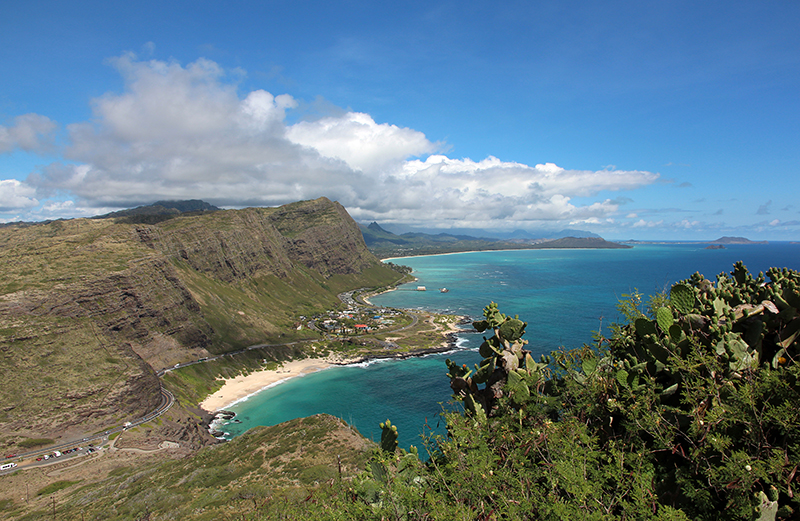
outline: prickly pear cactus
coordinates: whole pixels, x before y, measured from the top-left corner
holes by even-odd
[[[669,332],[670,327],[674,324],[674,318],[671,311],[668,307],[662,307],[657,310],[656,317],[657,322],[662,332]]]
[[[379,425],[382,430],[380,446],[383,451],[389,453],[393,453],[396,451],[398,444],[398,436],[397,427],[391,424],[390,420],[387,419],[386,422],[380,423]]]
[[[679,283],[672,286],[670,290],[670,302],[679,313],[685,314],[689,314],[694,307],[695,301],[695,290],[689,285],[683,283]]]
[[[484,337],[484,341],[479,348],[479,352],[483,359],[473,370],[464,366],[459,366],[450,360],[446,361],[452,389],[456,398],[462,400],[467,413],[480,420],[492,415],[497,407],[498,400],[504,396],[511,396],[512,400],[520,402],[530,395],[530,387],[542,378],[547,364],[535,364],[525,346],[528,342],[522,338],[528,325],[516,316],[510,317],[500,312],[496,303],[492,302],[483,309],[484,320],[474,321],[473,325],[478,332],[490,331],[494,333],[490,338]]]

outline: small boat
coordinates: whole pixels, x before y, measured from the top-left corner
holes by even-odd
[[[446,293],[450,291],[446,288],[441,288],[440,291],[442,293]]]

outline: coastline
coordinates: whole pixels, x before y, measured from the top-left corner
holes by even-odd
[[[470,250],[450,252],[434,253],[429,253],[414,255],[408,255],[396,257],[390,257],[378,259],[382,262],[400,260],[409,258],[454,255],[476,253],[507,252],[530,251],[539,251],[546,250],[550,251],[565,250],[606,250],[631,249],[634,247],[629,245],[623,248],[611,247],[577,247],[521,248],[499,249]],[[661,243],[652,243],[638,242],[637,244],[663,244]],[[620,242],[616,244],[629,244],[626,242]],[[753,244],[763,244],[761,243],[750,243]],[[691,244],[689,243],[679,243],[682,244]],[[706,243],[697,243],[700,244],[708,244]],[[741,244],[739,243],[731,243],[734,244]]]
[[[455,323],[450,323],[443,332],[445,339],[443,343],[437,347],[401,352],[379,353],[373,353],[351,358],[334,355],[323,358],[308,358],[286,362],[275,370],[266,369],[224,380],[221,388],[208,396],[199,404],[200,408],[213,415],[265,389],[282,383],[289,380],[336,366],[343,366],[361,364],[379,360],[394,359],[398,360],[450,351],[457,348],[457,334],[460,330]]]
[[[204,410],[212,414],[224,409],[262,390],[287,380],[326,369],[334,365],[333,359],[323,358],[304,358],[306,359],[288,361],[273,371],[265,369],[228,379],[223,379],[223,384],[220,389],[206,397],[198,406]]]

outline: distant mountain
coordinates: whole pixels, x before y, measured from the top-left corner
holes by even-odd
[[[599,235],[589,231],[573,229],[563,229],[559,231],[547,230],[531,230],[517,229],[510,231],[491,229],[459,228],[453,228],[446,231],[434,228],[414,227],[394,224],[381,226],[374,222],[366,227],[368,228],[374,224],[378,230],[404,237],[412,235],[423,236],[443,235],[453,237],[461,237],[467,239],[494,240],[528,240],[557,239],[567,237],[592,237],[599,238]],[[364,228],[363,224],[359,226]]]
[[[151,204],[114,212],[93,217],[95,219],[118,218],[131,218],[136,221],[147,222],[164,220],[173,216],[185,213],[201,213],[218,211],[221,209],[202,200],[178,200],[176,201],[158,201]]]
[[[544,238],[550,238],[555,239],[572,237],[575,238],[601,238],[601,236],[592,232],[580,230],[572,229],[564,229],[560,231],[553,233],[548,236],[544,236]]]
[[[622,248],[629,247],[606,241],[594,234],[577,230],[566,230],[553,234],[553,238],[537,238],[525,230],[516,230],[503,239],[483,237],[461,234],[440,233],[432,234],[416,231],[398,235],[387,230],[374,222],[366,226],[359,225],[367,247],[379,258],[472,251],[511,249],[574,248]],[[573,235],[568,234],[575,231]]]
[[[557,239],[538,243],[530,246],[530,249],[545,249],[568,248],[612,249],[626,249],[631,248],[631,246],[605,240],[600,237],[565,237]]]

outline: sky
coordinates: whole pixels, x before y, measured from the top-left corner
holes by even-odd
[[[756,240],[800,240],[800,1],[547,1],[411,1],[387,3],[351,1],[105,1],[3,0],[0,13],[0,223],[90,216],[164,200],[201,199],[221,207],[272,206],[324,196],[341,203],[358,222],[432,229],[540,230],[581,229],[612,239],[712,240],[722,236],[741,236]]]

